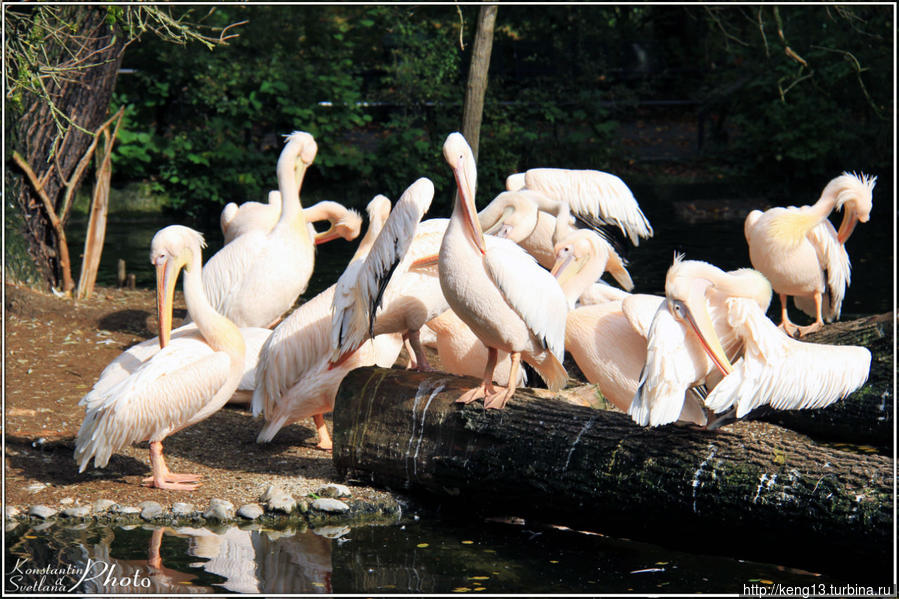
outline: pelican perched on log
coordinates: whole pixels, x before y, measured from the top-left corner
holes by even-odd
[[[481,385],[461,395],[458,401],[466,404],[483,396],[486,408],[502,408],[515,391],[521,358],[532,365],[553,391],[562,388],[568,379],[563,365],[565,317],[567,310],[566,299],[556,280],[542,268],[520,247],[508,240],[483,235],[475,208],[476,168],[472,151],[461,134],[454,132],[447,137],[443,147],[444,156],[454,173],[458,189],[453,211],[440,248],[438,269],[440,284],[449,305],[490,350]],[[506,389],[495,390],[492,380],[498,349],[511,354],[510,383]]]
[[[314,262],[314,247],[299,200],[299,188],[306,169],[313,161],[317,151],[316,143],[309,133],[295,132],[289,136],[278,160],[277,171],[282,207],[278,221],[269,233],[256,229],[238,237],[226,245],[210,259],[203,270],[203,285],[212,307],[239,326],[267,327],[275,323],[294,303],[299,295],[305,290],[312,273]]]
[[[640,238],[650,238],[653,234],[652,227],[640,208],[628,186],[618,176],[595,170],[578,170],[551,168],[536,168],[525,171],[525,188],[539,192],[552,200],[567,203],[570,208],[571,215],[586,226],[597,229],[607,226],[617,227],[635,245],[639,245]]]
[[[681,260],[677,258],[666,276],[666,303],[656,314],[649,331],[647,360],[644,377],[628,412],[637,424],[656,426],[674,421],[680,413],[686,388],[704,383],[711,377],[722,376],[705,400],[706,406],[718,414],[733,409],[738,419],[762,404],[777,409],[820,408],[841,399],[864,384],[869,372],[871,353],[863,347],[826,345],[799,342],[786,335],[764,316],[771,297],[771,286],[760,272],[748,269],[725,272],[705,262]]]
[[[593,283],[608,265],[608,244],[591,229],[579,229],[557,246],[557,260],[552,271],[563,289],[571,307],[566,320],[565,346],[589,382],[597,384],[603,396],[623,412],[627,412],[638,386],[647,355],[647,334],[654,315],[664,301],[663,297],[642,294],[632,295],[602,283]],[[707,420],[698,395],[689,390],[678,419],[703,426]],[[591,303],[587,305],[583,300],[586,293],[590,294]],[[575,302],[581,305],[575,308]]]
[[[162,452],[162,441],[171,434],[207,418],[223,406],[238,387],[245,369],[245,344],[239,329],[228,319],[215,311],[204,293],[201,280],[201,249],[204,245],[202,235],[186,227],[174,225],[158,231],[151,244],[151,261],[157,272],[157,296],[161,349],[124,379],[111,386],[96,388],[83,397],[80,404],[86,406],[86,414],[76,439],[75,459],[79,464],[79,471],[84,471],[92,457],[97,467],[105,466],[113,452],[131,443],[149,440],[152,476],[144,481],[157,488],[191,490],[197,486],[198,475],[172,473],[167,468]],[[180,269],[184,269],[184,296],[189,311],[194,315],[195,327],[171,338],[172,302],[176,280]]]
[[[405,191],[394,207],[364,260],[347,268],[338,281],[334,301],[332,330],[333,362],[338,363],[363,343],[365,339],[387,333],[401,333],[411,346],[410,368],[431,370],[419,341],[419,330],[425,323],[449,309],[433,266],[415,266],[420,261],[431,262],[438,252],[448,221],[444,219],[435,219],[419,222],[429,207],[434,195],[433,183],[428,178],[420,178]]]
[[[844,245],[858,222],[868,222],[872,206],[872,193],[877,177],[844,173],[828,183],[817,202],[813,206],[791,207],[776,207],[763,212],[754,209],[746,218],[744,228],[753,267],[765,275],[780,298],[782,314],[780,326],[791,336],[801,336],[820,329],[825,321],[830,322],[839,318],[845,290],[850,282],[850,261]],[[787,296],[793,296],[798,308],[815,318],[815,323],[799,328],[789,320],[787,311]],[[834,209],[843,211],[843,219],[838,232],[827,218]]]
[[[384,335],[365,340],[360,347],[338,366],[331,365],[331,310],[337,287],[336,283],[300,306],[278,325],[261,351],[256,372],[256,385],[252,402],[254,416],[262,415],[266,422],[256,439],[260,443],[269,442],[281,428],[293,422],[312,416],[320,439],[316,447],[327,450],[331,449],[332,444],[323,415],[332,410],[337,390],[346,373],[355,368],[376,364],[387,368],[394,363],[402,347],[401,335]],[[347,269],[352,268],[361,263],[369,252],[390,212],[390,201],[383,196],[377,196],[368,204],[369,227]]]

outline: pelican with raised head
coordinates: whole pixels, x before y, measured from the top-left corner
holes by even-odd
[[[144,481],[154,488],[190,490],[197,486],[198,475],[172,473],[167,468],[162,451],[162,442],[167,436],[207,418],[221,408],[237,389],[245,370],[245,344],[239,329],[228,319],[215,311],[206,298],[201,281],[201,250],[204,244],[201,234],[186,227],[175,225],[159,230],[151,244],[151,262],[156,267],[160,349],[125,378],[114,384],[94,388],[79,402],[86,407],[85,418],[77,435],[75,458],[83,472],[92,457],[97,467],[105,467],[113,452],[131,443],[149,440],[152,476]],[[175,337],[171,336],[172,304],[176,280],[182,268],[184,272],[184,296],[188,309],[194,316],[195,326]]]
[[[521,358],[532,365],[553,391],[562,388],[568,379],[563,365],[565,320],[567,301],[556,280],[521,248],[509,240],[483,235],[475,209],[476,168],[472,151],[461,134],[454,132],[447,137],[443,147],[444,156],[454,173],[458,189],[453,211],[440,248],[438,269],[440,284],[448,304],[488,348],[488,358],[481,384],[461,396],[458,401],[466,404],[482,397],[486,408],[502,408],[515,391]],[[498,349],[511,355],[511,369],[508,388],[496,390],[492,380]]]
[[[779,296],[781,304],[781,327],[791,336],[801,336],[820,329],[825,323],[839,318],[846,288],[850,282],[850,261],[844,245],[858,222],[868,222],[872,206],[872,193],[877,177],[844,173],[828,183],[817,202],[812,206],[772,208],[764,212],[754,210],[746,218],[744,228],[753,267],[765,275]],[[787,309],[787,296],[793,296],[797,307],[814,318],[815,322],[808,326],[798,327],[789,320]],[[833,210],[843,210],[843,219],[838,232],[827,218]]]
[[[770,284],[759,271],[747,269],[725,272],[705,262],[683,261],[677,258],[666,276],[666,303],[656,314],[649,331],[647,361],[644,375],[629,412],[638,424],[656,426],[674,421],[680,412],[686,389],[714,378],[716,383],[705,400],[705,405],[717,414],[733,409],[739,419],[756,407],[767,404],[776,409],[821,408],[844,397],[865,383],[869,372],[871,353],[863,347],[826,345],[799,342],[784,334],[765,315],[772,293]]]
[[[314,267],[314,246],[299,199],[300,185],[305,172],[317,153],[316,143],[309,133],[295,132],[289,135],[278,161],[277,171],[282,203],[279,219],[271,231],[254,230],[240,236],[227,244],[210,259],[203,270],[203,283],[205,291],[213,308],[240,326],[268,327],[278,321],[306,288]]]

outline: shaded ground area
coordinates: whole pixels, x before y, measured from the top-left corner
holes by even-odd
[[[258,499],[269,484],[280,484],[295,497],[303,496],[338,478],[329,453],[314,448],[317,438],[311,421],[285,427],[270,445],[260,446],[254,440],[260,426],[245,408],[225,408],[205,421],[169,437],[164,445],[168,463],[172,471],[200,473],[204,484],[192,492],[170,491],[140,487],[140,480],[149,474],[147,442],[115,452],[106,469],[90,469],[79,475],[73,457],[74,439],[85,413],[77,402],[93,385],[103,368],[128,346],[156,335],[155,294],[153,290],[126,290],[103,288],[88,302],[76,303],[7,283],[5,309],[6,337],[5,376],[6,504],[19,507],[42,503],[58,508],[61,499],[70,498],[83,505],[104,497],[128,506],[152,499],[167,507],[178,501],[193,503],[204,510],[211,498],[227,499],[237,506]],[[354,499],[393,503],[387,492],[349,483]],[[176,299],[175,322],[186,313],[180,291]]]

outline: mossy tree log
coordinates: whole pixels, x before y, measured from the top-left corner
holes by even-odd
[[[363,367],[348,374],[339,390],[334,411],[334,460],[339,471],[386,487],[430,492],[476,511],[507,515],[536,515],[539,519],[635,538],[693,546],[706,552],[720,551],[735,556],[812,568],[830,560],[828,567],[861,567],[887,575],[892,547],[892,464],[886,456],[860,455],[814,444],[806,437],[766,422],[743,422],[712,432],[670,426],[653,429],[638,427],[625,414],[573,405],[536,390],[520,389],[502,411],[485,411],[481,402],[462,407],[454,401],[477,380],[449,375]]]

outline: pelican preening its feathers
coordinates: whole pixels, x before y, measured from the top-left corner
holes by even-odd
[[[631,415],[638,424],[655,426],[672,422],[679,416],[687,388],[703,384],[713,387],[705,400],[705,405],[717,414],[733,408],[738,419],[762,404],[778,409],[820,408],[844,397],[865,383],[869,371],[871,356],[866,348],[803,343],[786,336],[764,315],[771,297],[771,286],[762,274],[750,268],[726,272],[706,263],[676,259],[666,278],[666,302],[656,313],[649,331],[647,360],[640,386],[629,409]]]
[[[778,207],[762,212],[755,210],[747,216],[744,228],[753,267],[765,275],[780,298],[782,311],[781,326],[791,336],[806,334],[820,329],[824,323],[839,318],[843,298],[850,281],[850,262],[844,245],[858,222],[868,222],[872,206],[872,193],[877,177],[844,173],[828,183],[817,202],[813,206],[791,207]],[[791,322],[787,313],[787,296],[793,296],[798,308],[815,318],[815,323],[805,327],[798,327]],[[843,220],[837,232],[827,218],[833,210],[843,210]]]

